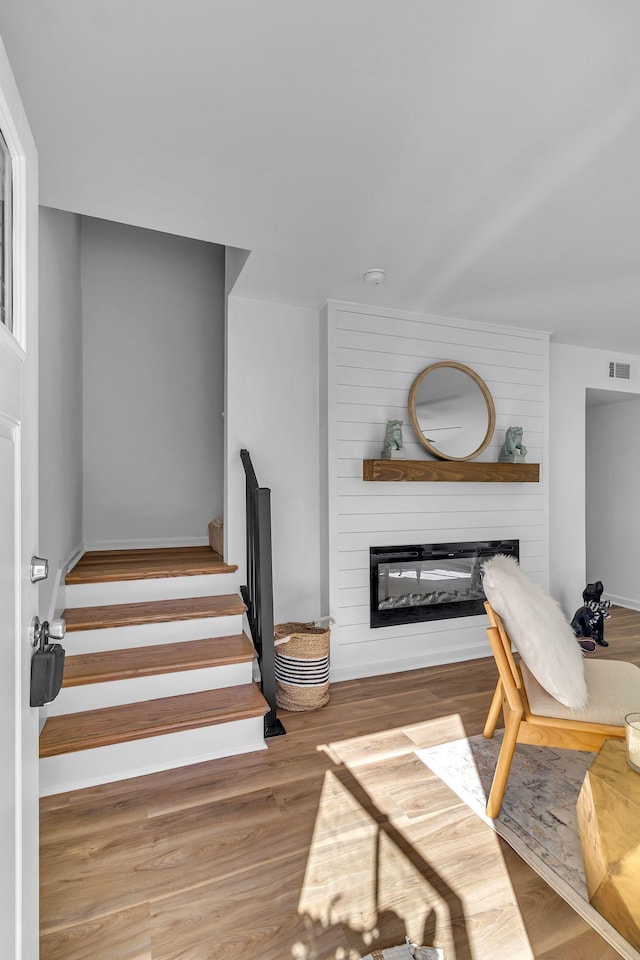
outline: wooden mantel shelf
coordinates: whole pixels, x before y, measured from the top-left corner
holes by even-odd
[[[368,481],[431,482],[437,481],[456,482],[539,482],[539,464],[535,463],[518,464],[501,462],[416,460],[395,460],[372,459],[363,461],[363,480]]]

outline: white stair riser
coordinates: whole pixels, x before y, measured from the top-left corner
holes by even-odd
[[[63,641],[63,645],[68,655],[145,646],[150,644],[167,643],[239,634],[243,631],[243,617],[239,614],[230,616],[195,619],[76,631],[68,631]]]
[[[240,579],[236,573],[224,574],[158,578],[137,580],[65,585],[65,606],[70,607],[84,607],[174,599],[235,594],[239,592]]]
[[[252,661],[141,677],[63,688],[58,696],[48,707],[48,717],[155,699],[245,684],[252,682]]]
[[[263,717],[257,717],[183,731],[47,758],[40,759],[40,795],[45,796],[118,780],[144,775],[223,757],[233,756],[266,748],[263,737]]]

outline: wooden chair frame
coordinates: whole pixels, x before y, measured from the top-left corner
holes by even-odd
[[[500,811],[515,750],[516,744],[522,743],[566,749],[597,752],[606,739],[625,739],[625,727],[534,715],[530,710],[520,669],[513,655],[511,641],[501,619],[487,601],[485,607],[490,624],[487,631],[492,650],[498,669],[499,677],[484,729],[484,736],[489,739],[493,737],[501,711],[504,718],[504,735],[488,800],[486,811],[489,818],[496,818]]]

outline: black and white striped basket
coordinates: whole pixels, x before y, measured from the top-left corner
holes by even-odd
[[[324,706],[329,700],[329,667],[330,627],[336,621],[331,617],[323,617],[315,623],[291,622],[276,625],[274,630],[276,703],[282,709],[299,712],[317,709]]]

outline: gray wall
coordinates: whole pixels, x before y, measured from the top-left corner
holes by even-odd
[[[640,397],[631,397],[618,402],[598,402],[599,396],[608,397],[601,391],[588,391],[589,402],[586,412],[586,581],[602,580],[606,596],[632,608],[640,609],[640,581],[638,575],[638,543],[640,539],[640,493],[637,479],[640,472],[640,449],[635,439],[640,415]]]
[[[224,294],[224,247],[92,218],[82,218],[82,264],[84,388],[84,539],[86,547],[188,541],[207,536],[207,523],[223,509]]]
[[[41,585],[41,617],[50,614],[49,608],[56,586],[56,574],[82,544],[82,309],[80,287],[80,219],[76,215],[40,206],[39,217],[39,342],[40,364],[39,389],[39,453],[40,467],[39,498],[40,530],[39,547],[41,554],[50,560],[50,578]]]

